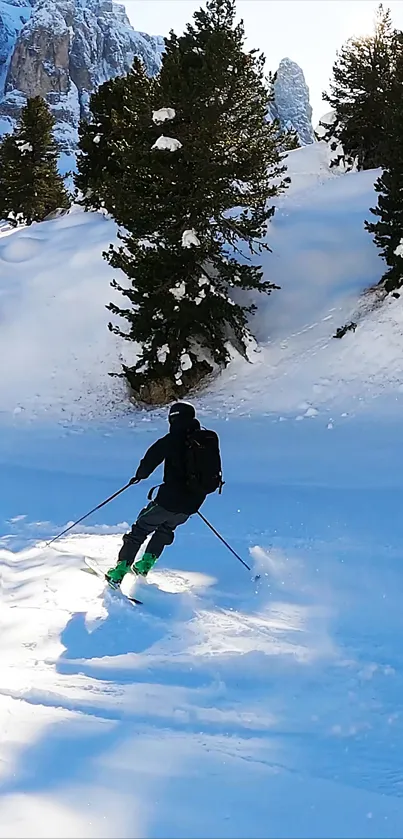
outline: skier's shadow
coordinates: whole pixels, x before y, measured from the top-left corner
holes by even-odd
[[[61,634],[60,639],[65,649],[59,658],[56,666],[59,674],[81,674],[100,679],[111,679],[110,662],[96,665],[94,661],[129,654],[143,654],[167,634],[167,626],[173,622],[180,623],[183,618],[189,619],[189,607],[177,593],[158,592],[158,609],[149,609],[146,605],[138,606],[113,599],[114,595],[107,592],[102,600],[107,614],[92,624],[87,622],[87,612],[76,612],[71,616]],[[130,674],[133,681],[133,671],[128,664],[126,679],[123,671],[119,671],[124,681],[128,679]]]

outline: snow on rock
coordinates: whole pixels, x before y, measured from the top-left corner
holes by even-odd
[[[194,229],[190,229],[184,231],[182,235],[182,246],[185,248],[189,248],[193,246],[195,247],[199,247],[201,243]]]
[[[152,149],[162,150],[167,151],[174,152],[178,150],[182,147],[182,143],[179,140],[161,135],[152,146]]]
[[[0,94],[4,91],[11,55],[18,37],[19,33],[29,19],[32,12],[32,6],[30,2],[11,2],[11,0],[0,0]],[[12,123],[10,120],[8,129],[5,125],[1,127],[1,133],[9,133],[12,128]],[[4,118],[8,121],[8,115],[4,113]]]
[[[309,98],[309,89],[306,83],[303,71],[299,65],[288,58],[283,58],[278,68],[274,84],[274,100],[270,107],[270,114],[272,118],[277,118],[283,130],[295,130],[302,145],[313,143],[315,138],[312,122],[312,109]]]
[[[155,124],[159,125],[166,121],[171,120],[175,118],[176,114],[175,110],[172,108],[167,108],[165,107],[160,109],[153,112],[152,118]]]

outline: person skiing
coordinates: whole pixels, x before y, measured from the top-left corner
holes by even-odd
[[[213,431],[202,429],[196,417],[194,406],[186,402],[177,402],[171,406],[168,416],[169,432],[150,447],[141,460],[135,475],[129,482],[134,484],[148,478],[159,465],[164,463],[163,483],[159,487],[155,500],[151,500],[140,512],[130,531],[124,535],[116,566],[108,570],[105,576],[108,581],[119,585],[130,568],[137,574],[145,577],[161,555],[165,547],[173,543],[175,529],[186,522],[190,516],[198,511],[209,493],[223,487],[218,435]],[[135,561],[138,552],[146,538],[151,535],[150,540],[141,558]],[[147,498],[152,498],[153,489]]]

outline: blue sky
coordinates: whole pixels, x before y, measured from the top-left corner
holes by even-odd
[[[248,47],[258,47],[266,54],[267,68],[274,71],[283,57],[288,57],[298,62],[304,71],[311,95],[311,103],[314,109],[313,120],[315,125],[328,108],[322,101],[322,91],[326,89],[337,50],[348,37],[370,32],[378,2],[371,0],[237,0],[238,15],[244,19]],[[203,3],[199,0],[128,0],[125,4],[133,28],[155,34],[167,35],[171,27],[179,34],[194,13]],[[384,6],[391,8],[393,20],[396,27],[403,29],[403,3],[399,0],[392,0]]]

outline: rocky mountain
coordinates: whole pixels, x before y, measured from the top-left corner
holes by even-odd
[[[16,117],[29,96],[40,95],[46,97],[57,120],[55,134],[62,148],[61,169],[65,171],[74,166],[74,153],[78,139],[79,120],[86,112],[91,91],[109,78],[128,73],[135,55],[142,57],[150,76],[159,71],[164,44],[164,39],[135,31],[129,21],[123,6],[109,0],[0,0],[0,135],[12,131]],[[281,60],[274,84],[274,96],[270,116],[278,118],[282,127],[296,129],[302,145],[314,141],[308,90],[302,69],[288,58]]]
[[[164,39],[135,31],[130,24],[123,6],[108,0],[13,0],[0,0],[0,134],[12,130],[14,122],[27,97],[37,95],[46,96],[57,120],[56,136],[67,158],[73,153],[77,142],[79,118],[85,114],[91,92],[109,78],[127,73],[136,54],[142,58],[151,76],[159,70]]]
[[[315,139],[314,130],[312,124],[312,109],[309,99],[309,89],[305,81],[304,73],[298,64],[285,57],[280,63],[274,82],[274,100],[271,107],[271,118],[278,118],[282,128],[295,130],[302,145],[313,143]]]

